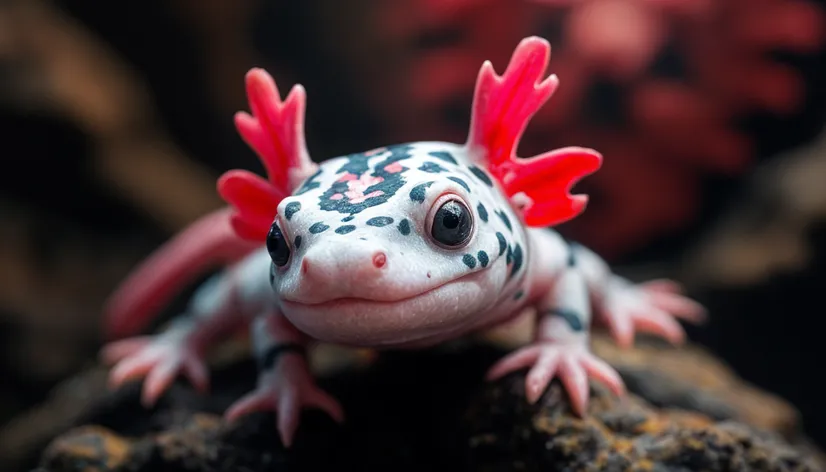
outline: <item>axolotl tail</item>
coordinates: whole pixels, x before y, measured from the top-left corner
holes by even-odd
[[[209,270],[220,265],[229,265],[241,259],[261,245],[239,238],[231,226],[231,208],[222,208],[202,217],[157,250],[126,278],[108,300],[104,310],[104,333],[109,340],[130,336],[142,330],[172,297],[188,283]]]

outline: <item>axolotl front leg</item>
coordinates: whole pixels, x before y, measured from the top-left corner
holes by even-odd
[[[255,390],[239,400],[227,410],[226,417],[230,422],[255,411],[276,411],[280,436],[283,444],[288,448],[292,443],[293,437],[298,426],[302,408],[313,407],[323,410],[339,423],[343,421],[343,410],[338,401],[318,387],[310,371],[306,354],[310,339],[303,333],[299,331],[281,314],[276,310],[270,313],[264,313],[251,324],[251,333],[254,354],[259,366],[258,386]]]
[[[526,380],[526,393],[531,404],[540,397],[553,377],[558,375],[568,391],[575,412],[582,415],[587,407],[589,394],[588,377],[592,377],[602,382],[618,395],[625,389],[616,370],[590,352],[589,333],[594,321],[601,321],[609,326],[614,337],[621,346],[633,345],[635,331],[655,333],[677,344],[684,339],[684,332],[677,319],[699,322],[706,316],[701,305],[681,295],[675,283],[662,280],[636,285],[612,273],[605,262],[587,248],[567,241],[556,232],[529,230],[533,255],[529,276],[525,279],[538,314],[535,338],[532,344],[509,355],[491,368],[488,377],[493,380],[508,373],[530,367]]]
[[[208,376],[203,357],[209,348],[236,333],[245,326],[249,326],[254,352],[260,369],[257,389],[239,400],[226,411],[227,420],[235,420],[253,411],[270,410],[278,412],[279,429],[283,443],[289,447],[303,407],[317,407],[327,412],[336,420],[342,420],[342,409],[334,399],[317,388],[311,375],[305,354],[309,339],[278,312],[269,279],[271,263],[268,253],[261,249],[198,288],[187,312],[176,318],[169,329],[159,335],[127,339],[108,344],[102,352],[106,360],[116,364],[111,374],[111,383],[117,386],[128,380],[146,376],[143,386],[143,401],[146,406],[153,405],[179,374],[184,374],[199,390],[204,391],[208,385]]]
[[[537,311],[537,324],[533,342],[502,359],[489,370],[488,379],[495,380],[509,373],[530,367],[525,381],[527,399],[531,404],[537,401],[555,376],[561,380],[569,394],[575,414],[584,415],[589,397],[589,377],[593,377],[607,385],[614,393],[621,394],[624,390],[624,384],[618,373],[609,365],[591,352],[589,343],[592,309],[586,276],[583,270],[575,264],[567,264],[557,257],[563,247],[559,240],[543,245],[548,250],[539,252],[535,258],[529,273],[531,298]]]
[[[248,324],[252,317],[247,315],[241,295],[242,272],[245,267],[241,264],[216,275],[197,289],[187,310],[173,319],[170,327],[160,334],[134,337],[112,342],[103,347],[102,353],[103,361],[114,366],[110,374],[110,386],[117,387],[128,381],[143,377],[142,403],[151,407],[179,375],[183,374],[201,392],[206,391],[209,383],[208,372],[204,359],[207,351],[216,344],[227,339]]]

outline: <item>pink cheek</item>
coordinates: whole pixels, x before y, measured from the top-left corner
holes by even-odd
[[[341,194],[335,194],[330,197],[331,200],[341,200],[343,197],[343,195]]]

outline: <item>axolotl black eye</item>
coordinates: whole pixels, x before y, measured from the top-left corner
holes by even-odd
[[[434,214],[431,230],[431,236],[437,243],[450,248],[458,247],[464,245],[470,238],[473,228],[473,218],[471,213],[467,206],[461,201],[457,199],[450,199],[443,203],[438,208]]]
[[[266,239],[266,245],[270,256],[274,264],[279,267],[285,266],[289,261],[291,255],[291,251],[287,241],[277,222],[271,226]]]

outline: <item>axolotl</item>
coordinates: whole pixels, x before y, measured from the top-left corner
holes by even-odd
[[[260,371],[257,388],[230,407],[225,416],[231,421],[254,411],[276,411],[282,444],[290,446],[304,408],[319,408],[340,422],[345,414],[336,399],[318,387],[308,367],[306,351],[314,342],[377,349],[421,349],[507,323],[531,308],[536,316],[534,340],[489,368],[489,381],[526,368],[526,401],[536,403],[554,377],[561,379],[575,415],[586,415],[591,377],[621,396],[626,388],[615,369],[592,353],[588,342],[593,320],[605,322],[619,345],[632,346],[636,332],[647,331],[679,344],[686,335],[678,320],[701,322],[706,315],[703,306],[683,295],[678,284],[666,279],[636,284],[611,272],[606,262],[590,250],[565,238],[552,227],[581,214],[589,197],[569,193],[576,182],[599,169],[603,156],[591,148],[567,147],[526,159],[515,156],[518,141],[532,117],[560,84],[555,74],[542,79],[550,60],[550,43],[536,36],[520,41],[505,72],[499,76],[487,60],[477,76],[467,143],[417,142],[388,146],[314,163],[309,157],[303,133],[306,91],[297,84],[282,102],[275,81],[263,69],[253,68],[245,78],[252,115],[241,111],[235,117],[236,129],[265,165],[267,179],[245,170],[231,170],[219,178],[217,188],[229,205],[201,218],[155,252],[120,286],[107,305],[106,327],[113,340],[101,351],[106,361],[115,364],[110,375],[112,386],[143,377],[143,404],[151,406],[180,374],[201,390],[208,388],[208,375],[204,360],[206,350],[241,329],[248,329]],[[170,328],[155,336],[134,336],[184,284],[215,266],[223,269],[196,290],[188,310],[173,320]]]

